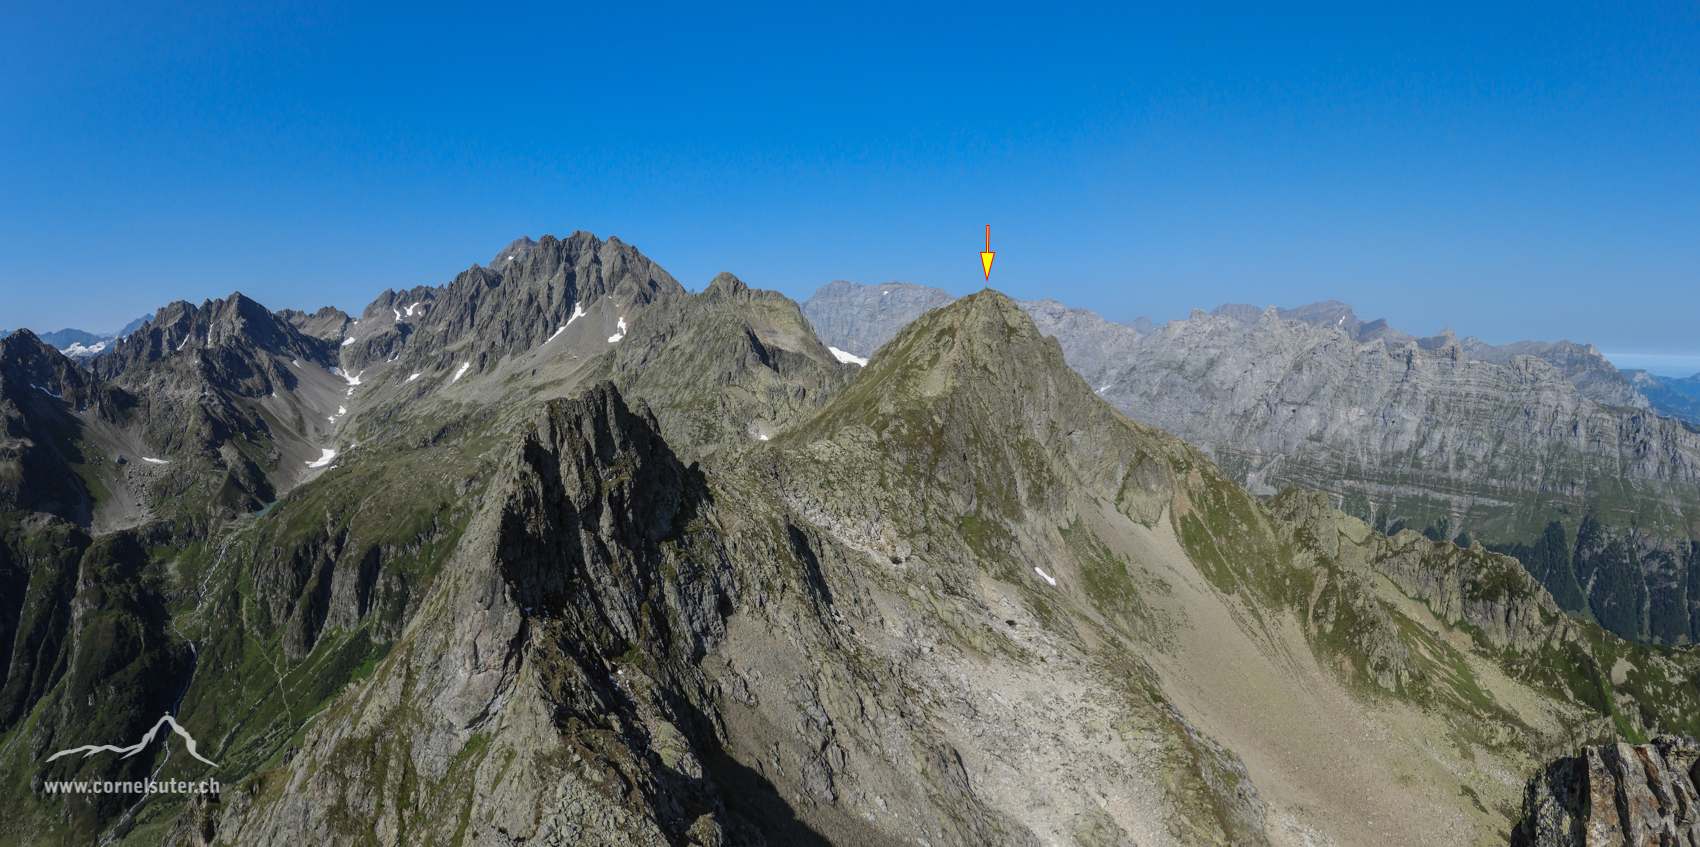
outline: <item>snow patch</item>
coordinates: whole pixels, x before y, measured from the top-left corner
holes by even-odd
[[[627,325],[622,315],[618,321],[618,332],[614,335],[609,337],[608,342],[615,343],[623,339],[627,331]]]
[[[566,328],[565,324],[556,330],[543,344],[546,344],[552,341],[562,333]]]
[[[357,339],[353,337],[347,337],[341,342],[341,346],[348,346],[356,343]]]
[[[1049,575],[1039,567],[1035,566],[1034,569],[1036,573],[1053,586],[1057,585],[1057,580]]]
[[[187,335],[180,343],[177,347],[175,351],[181,351],[184,347],[189,339]]]
[[[769,441],[770,437],[765,434],[759,434],[759,440],[764,441]]]
[[[416,302],[406,307],[405,316],[409,317],[413,316],[414,309],[421,306],[422,302]]]
[[[402,318],[402,315],[399,309],[392,308],[392,312],[394,312],[394,319],[396,322],[400,322]]]
[[[315,468],[324,467],[328,465],[337,454],[337,451],[333,449],[322,449],[322,454],[321,458],[315,461],[305,462],[308,467]]]
[[[574,313],[569,318],[567,325],[569,325],[575,320],[582,317],[586,314],[582,308],[582,304],[575,303]]]
[[[100,341],[90,346],[85,346],[80,343],[73,343],[71,346],[60,351],[65,355],[70,356],[91,356],[96,354],[105,349],[109,343],[108,341]]]
[[[142,461],[154,464],[170,464],[169,461],[161,459],[149,457],[142,457]]]
[[[452,378],[451,383],[458,381],[470,367],[470,362],[463,362]]]
[[[43,387],[30,383],[31,387],[35,388],[50,396],[54,397],[56,399],[63,399],[61,395]]]
[[[408,383],[416,380],[422,375],[419,373],[412,373],[407,379]]]
[[[829,350],[838,361],[842,363],[852,363],[860,366],[864,366],[868,363],[868,359],[864,357],[858,357],[853,354],[835,347],[829,347]]]
[[[339,406],[338,415],[343,415],[347,413],[346,407]]]

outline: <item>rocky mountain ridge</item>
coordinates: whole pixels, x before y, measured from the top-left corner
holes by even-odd
[[[42,346],[0,349],[0,389],[27,436],[54,421],[102,462],[164,447],[161,478],[213,487],[136,486],[140,521],[120,528],[22,509],[0,513],[0,619],[0,840],[155,844],[438,843],[981,845],[1505,843],[1528,775],[1582,744],[1700,729],[1700,665],[1689,650],[1625,642],[1572,618],[1511,558],[1406,531],[1379,533],[1321,493],[1290,489],[1260,501],[1196,447],[1114,410],[1069,364],[1070,349],[1035,323],[1086,317],[986,291],[921,314],[859,367],[839,362],[795,303],[723,274],[693,296],[620,241],[539,239],[500,273],[476,267],[448,286],[392,294],[354,321],[334,311],[269,314],[236,295],[157,326],[102,378]],[[217,798],[67,799],[42,792],[45,780],[214,774],[227,786]],[[198,739],[215,772],[170,742],[133,757],[45,758],[74,745],[134,740],[167,709]],[[83,401],[108,387],[136,399],[105,422]],[[172,409],[184,434],[171,441],[146,427]],[[12,386],[56,377],[58,398]],[[244,456],[264,479],[240,476]]]

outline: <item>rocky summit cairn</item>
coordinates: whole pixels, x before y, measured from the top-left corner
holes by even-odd
[[[1700,755],[1700,742],[1689,736],[1660,735],[1647,745],[1620,743],[1585,747],[1580,756],[1559,759],[1537,773],[1526,790],[1523,818],[1511,841],[1519,847],[1614,847],[1618,845],[1700,845],[1700,793],[1696,789],[1694,766]]]

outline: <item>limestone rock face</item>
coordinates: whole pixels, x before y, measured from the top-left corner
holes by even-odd
[[[1584,747],[1581,756],[1558,759],[1536,774],[1526,789],[1522,820],[1513,835],[1512,843],[1518,847],[1636,847],[1640,845],[1700,845],[1700,792],[1695,791],[1694,768],[1700,757],[1700,746],[1692,737],[1664,735],[1646,744],[1619,743]]]
[[[1455,339],[1430,346],[1414,343],[1392,347],[1380,340],[1361,345],[1341,330],[1315,327],[1266,315],[1252,326],[1210,315],[1172,324],[1142,341],[1138,361],[1103,396],[1135,418],[1177,433],[1217,455],[1223,463],[1245,469],[1254,487],[1282,477],[1338,485],[1341,480],[1358,480],[1384,495],[1393,481],[1438,490],[1473,487],[1486,491],[1583,494],[1598,487],[1628,482],[1675,500],[1700,477],[1700,436],[1669,420],[1635,410],[1613,410],[1590,401],[1546,361],[1524,356],[1503,364],[1470,359]]]
[[[1137,349],[1141,333],[1131,327],[1106,321],[1094,312],[1084,309],[1072,309],[1054,301],[1045,299],[1018,304],[1032,319],[1041,334],[1056,338],[1061,344],[1066,361],[1095,389],[1106,385],[1130,365]]]
[[[839,280],[823,287],[802,305],[803,313],[826,344],[864,358],[869,356],[907,324],[926,312],[953,302],[955,297],[940,289],[895,282],[871,287]]]
[[[1527,341],[1498,345],[1489,345],[1472,336],[1462,340],[1461,344],[1471,358],[1505,364],[1520,356],[1532,356],[1548,362],[1560,371],[1585,397],[1606,406],[1623,406],[1649,410],[1656,408],[1634,381],[1611,364],[1594,345],[1560,341],[1555,343]]]

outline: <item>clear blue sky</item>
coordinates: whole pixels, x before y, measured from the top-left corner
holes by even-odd
[[[1146,314],[1163,320],[1228,301],[1290,305],[1336,297],[1419,335],[1447,326],[1494,341],[1571,338],[1618,350],[1693,352],[1700,343],[1700,12],[1694,4],[1417,4],[1407,9],[1119,4],[1094,10],[993,5],[663,6],[632,4],[357,8],[351,3],[166,4],[6,4],[0,41],[0,327],[111,329],[164,302],[244,292],[274,308],[360,307],[383,288],[444,283],[518,236],[585,230],[630,241],[695,289],[722,269],[800,299],[832,279],[917,282],[963,293],[979,288],[982,227],[993,225],[993,285],[1020,298],[1049,297],[1120,319]]]

